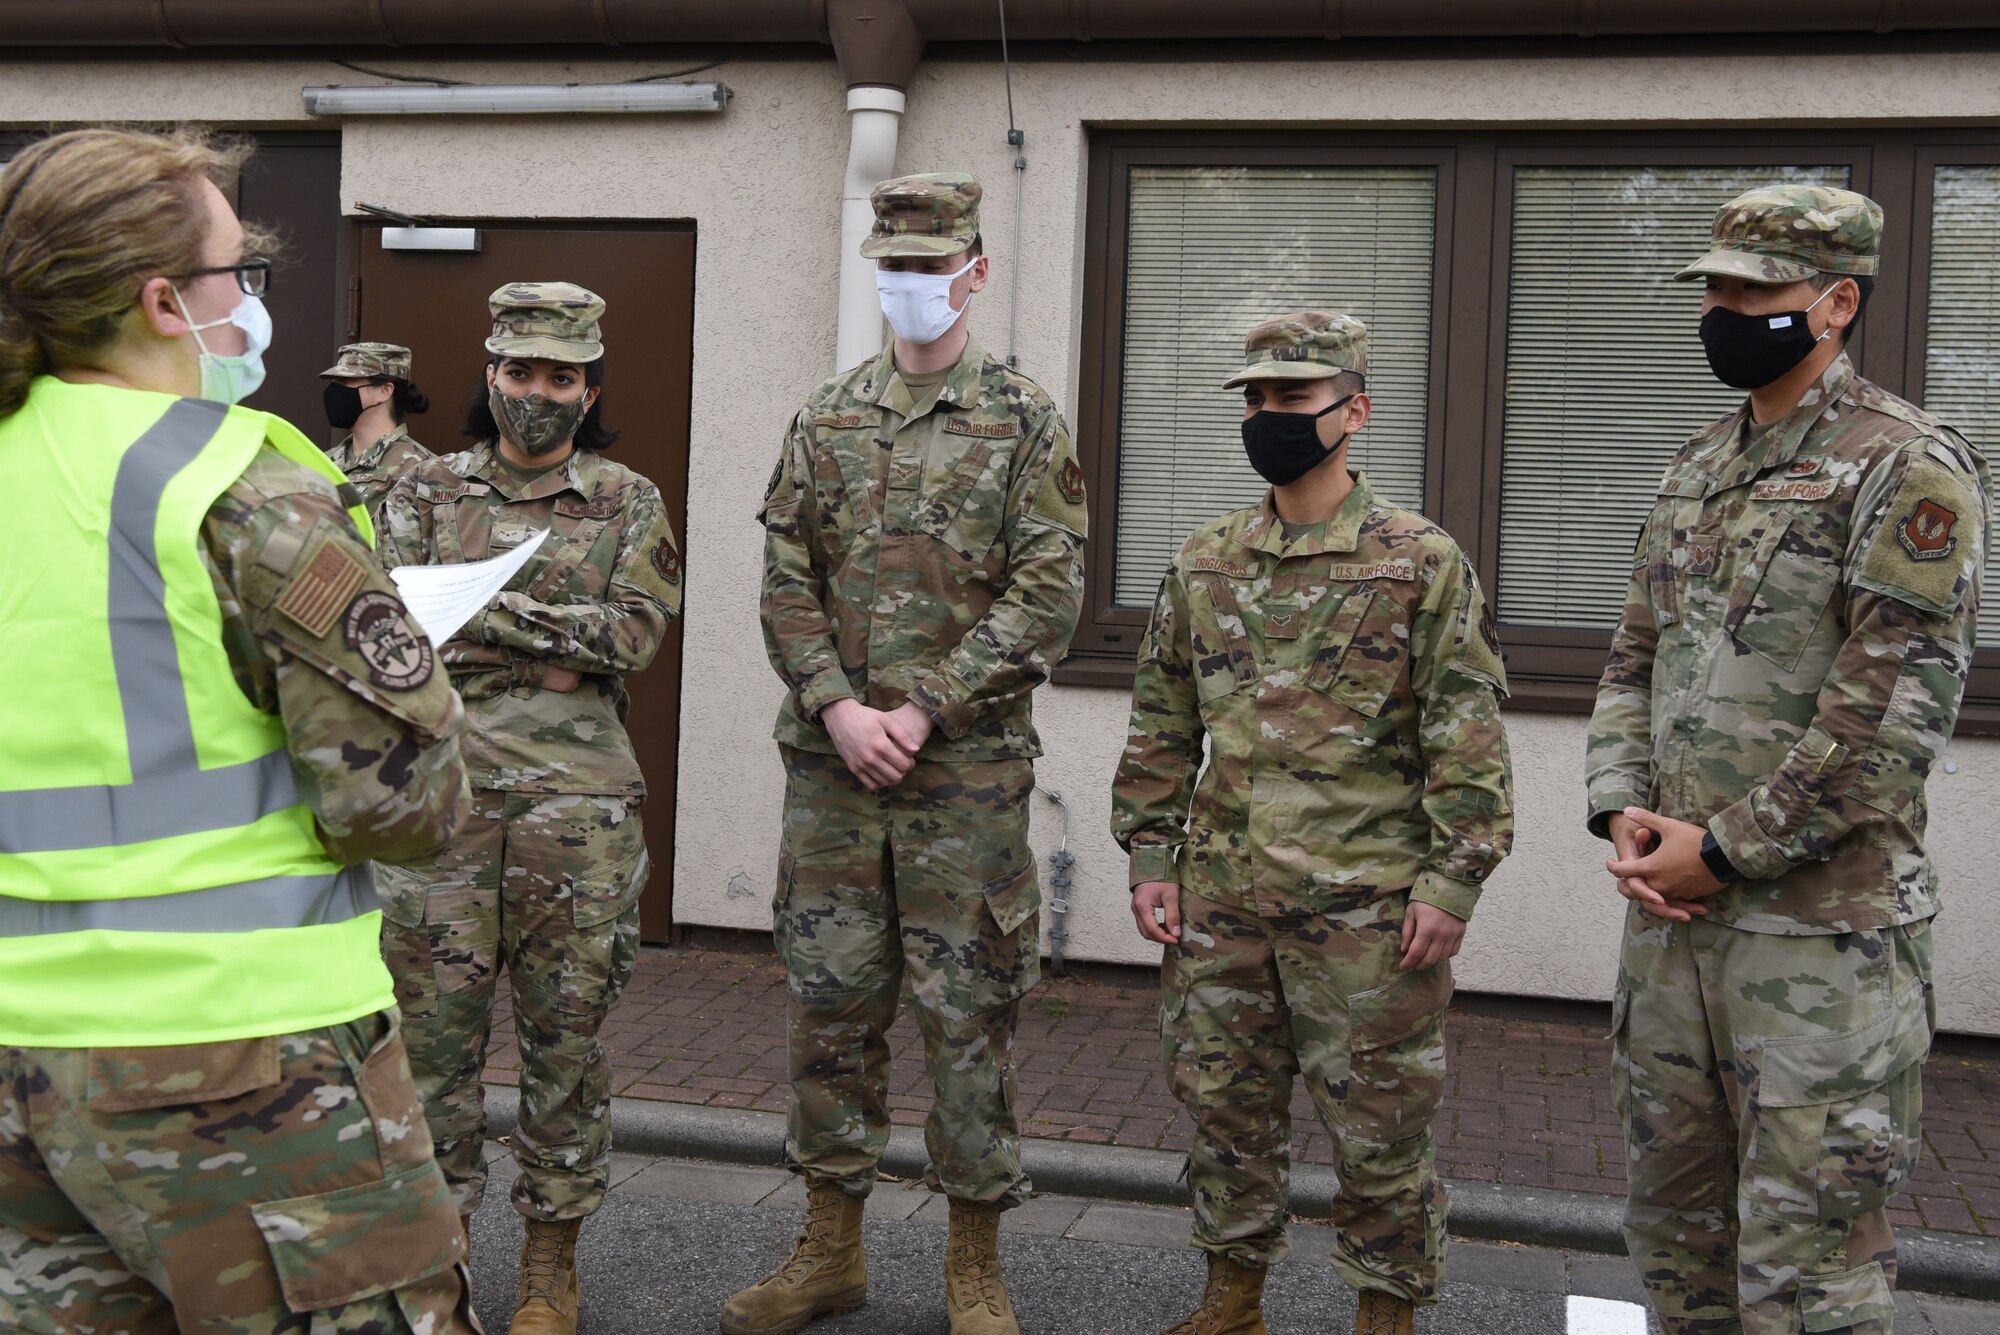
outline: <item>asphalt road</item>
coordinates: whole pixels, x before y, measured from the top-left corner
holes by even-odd
[[[716,1314],[729,1292],[760,1277],[786,1255],[802,1214],[803,1191],[784,1170],[616,1155],[612,1196],[584,1229],[578,1253],[585,1298],[582,1329],[590,1335],[706,1335],[717,1330]],[[1186,1315],[1200,1295],[1202,1259],[1185,1245],[1189,1215],[1178,1209],[1046,1196],[1006,1215],[1003,1248],[1010,1291],[1025,1335],[1153,1335]],[[1638,1335],[1652,1329],[1625,1259],[1462,1240],[1453,1244],[1445,1301],[1418,1317],[1421,1335]],[[870,1199],[865,1234],[871,1283],[869,1304],[854,1314],[810,1326],[811,1335],[946,1335],[942,1274],[946,1204],[917,1185],[885,1182]],[[1355,1300],[1324,1263],[1330,1232],[1304,1223],[1293,1228],[1293,1257],[1272,1272],[1265,1308],[1273,1335],[1344,1333],[1351,1329]],[[513,1175],[510,1156],[494,1145],[491,1191],[473,1232],[476,1299],[488,1331],[501,1335],[511,1312],[521,1229],[506,1194]],[[1899,1335],[1989,1335],[2000,1330],[2000,1306],[1904,1295],[1899,1301]]]

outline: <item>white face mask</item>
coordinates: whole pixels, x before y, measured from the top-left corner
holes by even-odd
[[[267,309],[257,296],[244,295],[236,307],[225,316],[205,323],[195,323],[177,287],[174,293],[196,341],[201,371],[200,398],[233,405],[241,402],[260,387],[267,375],[262,356],[272,343],[273,325]],[[233,324],[244,332],[246,340],[245,352],[232,356],[217,355],[208,349],[200,331],[225,325]]]
[[[978,257],[974,257],[964,266],[948,275],[877,269],[876,280],[879,301],[885,317],[897,336],[910,344],[923,345],[936,341],[955,323],[965,310],[964,306],[953,309],[950,300],[950,284],[976,264]]]

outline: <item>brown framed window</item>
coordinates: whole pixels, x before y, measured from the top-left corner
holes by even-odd
[[[1703,249],[1716,205],[1751,186],[1782,178],[1849,185],[1878,199],[1888,215],[1882,274],[1850,350],[1862,372],[1891,390],[1933,406],[1990,453],[2000,453],[2000,132],[1908,132],[1855,127],[1833,132],[1381,133],[1096,131],[1091,143],[1078,442],[1094,482],[1085,617],[1058,681],[1124,684],[1160,577],[1178,543],[1201,522],[1259,498],[1264,488],[1240,457],[1235,397],[1219,389],[1251,323],[1278,312],[1323,305],[1361,315],[1373,331],[1372,425],[1356,442],[1356,461],[1383,492],[1441,522],[1472,555],[1494,605],[1518,707],[1586,711],[1621,607],[1630,550],[1668,456],[1693,431],[1741,400],[1709,375],[1696,334],[1700,286],[1671,282],[1673,270]],[[2000,570],[1991,565],[1963,731],[2000,732]]]

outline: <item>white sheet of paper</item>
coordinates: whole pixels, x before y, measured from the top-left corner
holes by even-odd
[[[528,541],[493,558],[470,563],[398,567],[388,572],[397,586],[410,615],[435,646],[443,644],[492,600],[549,535],[544,529]]]

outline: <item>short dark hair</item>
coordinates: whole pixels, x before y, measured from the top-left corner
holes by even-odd
[[[477,441],[496,440],[501,433],[490,409],[488,387],[481,382],[468,400],[461,433]],[[601,392],[587,412],[574,438],[575,448],[598,451],[608,449],[620,437],[618,432],[605,426],[602,421],[603,397]],[[601,357],[583,364],[586,388],[600,388],[604,382],[606,358]],[[496,368],[509,357],[493,353],[486,364]]]
[[[391,385],[394,391],[389,403],[393,420],[399,425],[404,424],[410,415],[421,415],[428,411],[429,401],[426,395],[411,383],[388,377],[376,377],[368,380],[369,385]]]
[[[1825,292],[1842,278],[1851,278],[1856,285],[1858,293],[1856,313],[1850,323],[1842,332],[1842,347],[1849,344],[1865,313],[1875,281],[1872,275],[1845,275],[1819,271],[1807,280],[1816,291]]]
[[[973,235],[968,249],[964,253],[972,257],[977,257],[983,255],[983,236],[977,232]]]

